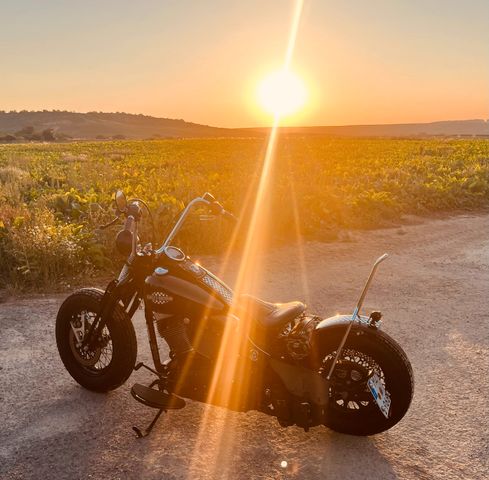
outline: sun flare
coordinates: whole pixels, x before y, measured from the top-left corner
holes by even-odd
[[[258,89],[258,98],[260,105],[266,112],[275,116],[287,116],[295,113],[303,107],[307,100],[307,89],[302,79],[292,72],[284,69],[272,73],[262,80]]]

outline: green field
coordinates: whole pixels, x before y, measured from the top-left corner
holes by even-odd
[[[214,194],[228,210],[240,213],[248,190],[256,188],[267,140],[250,138],[246,139],[177,139],[153,141],[122,141],[83,143],[0,145],[0,285],[16,288],[45,288],[84,274],[112,270],[117,262],[113,250],[113,231],[103,234],[96,231],[96,226],[112,217],[110,207],[112,193],[118,188],[123,188],[129,197],[138,196],[148,201],[156,214],[158,230],[161,234],[186,201],[207,191]],[[342,229],[384,226],[399,221],[404,214],[425,214],[436,211],[475,210],[489,206],[489,140],[415,139],[338,139],[322,137],[291,137],[279,139],[270,194],[271,218],[270,229],[276,242],[286,242],[296,236],[293,202],[295,197],[301,233],[307,239],[330,240]],[[222,222],[203,225],[193,221],[177,241],[189,251],[204,253],[221,250],[229,237],[230,226]]]

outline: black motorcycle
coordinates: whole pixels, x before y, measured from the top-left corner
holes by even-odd
[[[145,431],[133,427],[139,437],[147,436],[163,411],[185,407],[185,398],[218,405],[239,411],[257,410],[276,417],[281,426],[297,425],[307,430],[313,426],[324,425],[336,431],[356,435],[370,435],[385,431],[400,421],[410,406],[414,388],[412,368],[402,348],[380,328],[382,314],[376,311],[367,316],[360,315],[362,304],[377,267],[388,255],[384,255],[376,261],[353,313],[324,319],[306,312],[306,306],[302,302],[270,303],[249,295],[235,296],[231,288],[201,265],[195,263],[178,248],[170,244],[194,207],[209,209],[209,214],[234,218],[208,193],[191,201],[184,209],[161,247],[154,251],[150,243],[141,245],[138,235],[138,227],[147,204],[139,199],[128,200],[119,190],[115,197],[117,217],[102,229],[115,224],[120,217],[125,216],[124,228],[117,234],[116,247],[127,258],[118,278],[109,283],[105,291],[93,288],[84,288],[70,295],[61,305],[56,322],[56,341],[61,358],[67,370],[78,383],[89,390],[104,392],[120,387],[129,377],[134,369],[147,368],[157,377],[149,386],[135,384],[130,392],[136,400],[159,411]],[[131,320],[142,301],[154,367],[137,362],[137,341]],[[169,346],[169,357],[162,362],[158,341],[161,337]]]

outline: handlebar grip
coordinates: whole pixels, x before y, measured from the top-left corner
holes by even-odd
[[[213,201],[211,205],[210,205],[212,213],[215,215],[221,215],[225,218],[229,220],[232,220],[237,221],[237,218],[231,213],[224,209],[224,207],[217,201]]]

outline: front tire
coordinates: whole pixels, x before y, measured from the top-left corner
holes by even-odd
[[[62,362],[72,377],[85,388],[93,391],[104,392],[118,388],[128,379],[132,372],[136,361],[137,351],[136,337],[133,325],[124,310],[117,303],[103,330],[97,346],[86,352],[79,347],[80,339],[100,310],[101,301],[104,294],[102,290],[91,288],[86,288],[78,291],[69,296],[60,307],[56,321],[56,340],[58,349]]]
[[[333,372],[329,392],[330,398],[326,413],[325,425],[335,431],[348,434],[364,436],[377,434],[391,428],[403,418],[409,408],[414,392],[414,382],[411,364],[403,350],[393,339],[383,332],[366,327],[354,327],[350,333],[338,362]],[[326,331],[320,346],[321,364],[318,372],[326,378],[335,355],[337,348],[345,329],[336,329],[328,335]],[[388,419],[382,413],[368,387],[367,381],[374,373],[378,376],[391,399],[391,404]]]

